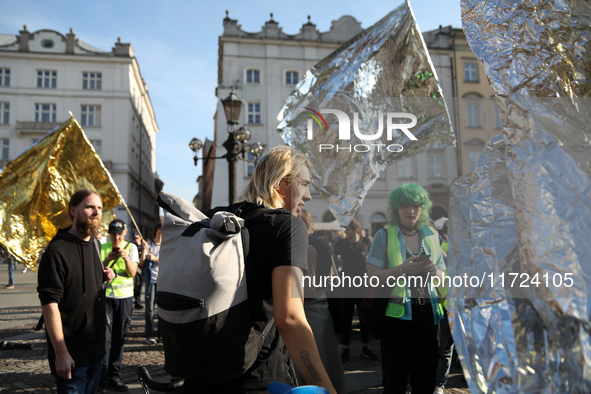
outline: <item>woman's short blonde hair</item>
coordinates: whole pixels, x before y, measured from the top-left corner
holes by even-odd
[[[240,199],[244,200],[262,205],[268,208],[275,209],[283,207],[283,200],[278,191],[280,182],[284,181],[291,186],[292,174],[298,174],[305,165],[312,173],[312,166],[310,161],[301,153],[292,153],[290,146],[278,146],[271,149],[259,162],[255,168],[254,172],[250,181]]]

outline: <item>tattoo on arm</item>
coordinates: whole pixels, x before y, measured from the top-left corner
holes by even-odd
[[[309,353],[305,351],[303,351],[300,355],[306,367],[312,376],[313,379],[317,381],[321,381],[322,380],[312,364]]]

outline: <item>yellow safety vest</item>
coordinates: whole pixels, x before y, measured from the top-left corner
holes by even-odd
[[[116,274],[115,278],[108,285],[106,289],[106,297],[119,299],[124,298],[133,297],[133,288],[134,282],[133,277],[129,277],[127,273],[125,261],[123,258],[119,258],[114,262],[110,261],[110,266]],[[112,250],[112,242],[107,242],[101,246],[101,259],[104,261],[108,255]],[[128,242],[124,249],[129,253],[132,245]]]
[[[402,264],[405,260],[406,252],[401,250],[398,238],[397,227],[392,225],[387,225],[387,232],[388,236],[387,243],[387,248],[388,264],[389,268],[393,268]],[[403,317],[405,311],[406,287],[402,287],[394,286],[391,293],[391,298],[386,310],[386,316],[397,318]],[[438,238],[433,228],[429,228],[434,234],[424,238],[432,253],[432,260],[434,264],[438,261],[440,253],[439,246]],[[441,304],[435,296],[437,304],[437,313],[443,316],[443,310]],[[429,288],[431,294],[433,290]]]

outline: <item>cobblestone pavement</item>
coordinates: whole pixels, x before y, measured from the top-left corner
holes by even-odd
[[[33,351],[18,350],[4,351],[0,354],[0,393],[55,393],[54,379],[49,372],[44,335],[31,329],[38,319],[41,313],[36,292],[36,274],[29,271],[24,275],[16,271],[16,288],[10,291],[0,286],[0,341],[24,342],[33,344]],[[151,345],[147,344],[144,337],[144,310],[134,310],[131,328],[128,334],[124,350],[122,379],[130,388],[130,394],[143,393],[137,377],[136,372],[138,366],[145,365],[152,376],[158,380],[167,381],[171,377],[162,370],[164,359],[162,344]],[[380,362],[367,360],[360,356],[361,350],[358,330],[352,334],[350,361],[344,365],[348,389],[351,394],[373,394],[382,392]],[[468,394],[469,390],[463,378],[461,368],[458,363],[453,363],[448,386],[445,390],[445,394]],[[0,283],[7,283],[6,265],[0,263]],[[372,339],[369,346],[376,354],[380,355],[379,342]]]

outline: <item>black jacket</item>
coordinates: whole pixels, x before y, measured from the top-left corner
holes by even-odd
[[[42,305],[56,303],[59,309],[67,348],[77,367],[89,366],[100,362],[105,352],[105,338],[106,320],[102,265],[94,239],[86,242],[68,232],[69,228],[59,230],[56,236],[52,239],[43,255],[39,266],[37,291]],[[48,336],[48,353],[51,370],[55,375],[55,356],[54,349]]]

